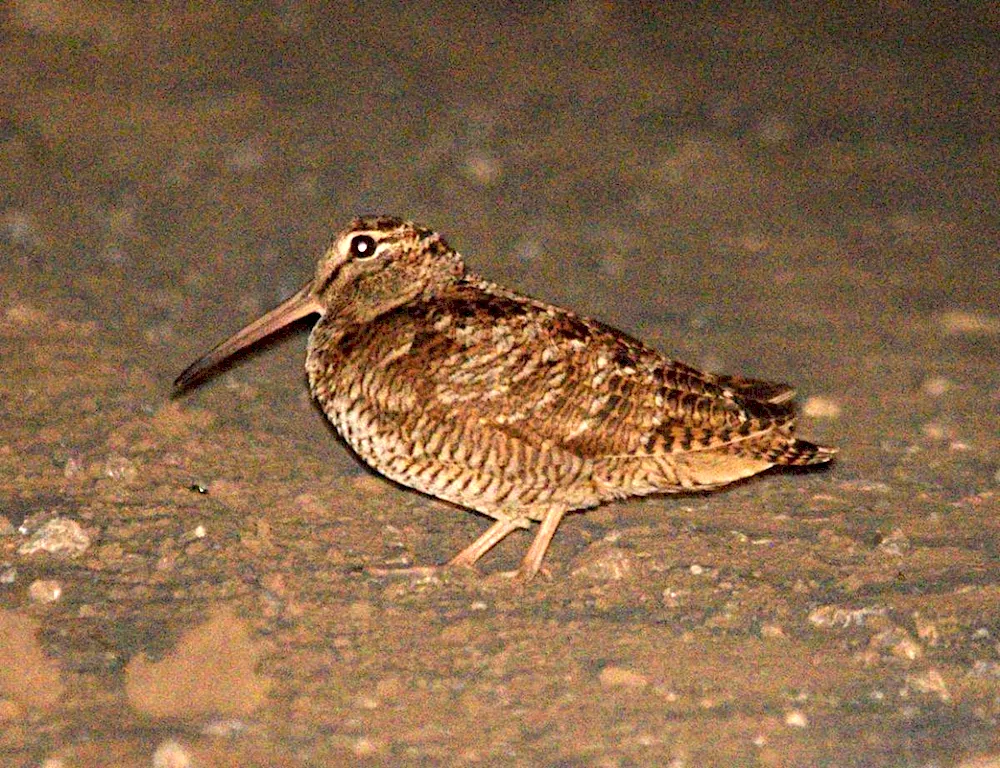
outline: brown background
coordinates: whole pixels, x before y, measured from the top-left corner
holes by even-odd
[[[0,514],[0,757],[5,764],[150,765],[154,749],[176,749],[204,765],[710,765],[951,765],[1000,754],[1000,458],[999,13],[886,1],[852,13],[818,2],[779,13],[740,3],[716,14],[592,0],[476,9],[442,4],[200,3],[193,6],[16,0],[5,7],[0,52]],[[807,406],[801,433],[843,449],[831,472],[770,474],[715,495],[647,499],[610,506],[565,520],[546,562],[551,574],[523,591],[490,574],[516,564],[529,536],[513,536],[474,573],[421,582],[370,577],[363,565],[444,560],[481,532],[485,521],[369,475],[330,431],[304,390],[302,327],[174,401],[169,382],[192,359],[304,283],[332,233],[361,211],[401,214],[440,229],[481,274],[612,323],[695,366],[796,383]],[[93,543],[79,556],[17,553],[30,534],[55,515],[80,522]]]

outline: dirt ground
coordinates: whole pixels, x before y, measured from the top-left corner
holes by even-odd
[[[3,14],[0,81],[0,764],[73,768],[91,766],[557,765],[562,766],[1000,766],[1000,70],[998,13],[885,2],[856,13],[808,3],[782,14],[743,4],[715,14],[592,0],[505,7],[298,3],[152,5],[64,0],[12,0]],[[365,566],[442,562],[481,533],[485,519],[386,482],[358,464],[309,400],[302,368],[306,328],[301,324],[178,399],[170,382],[193,359],[304,283],[333,232],[363,211],[404,215],[439,229],[488,278],[607,321],[698,367],[795,383],[803,406],[800,434],[842,449],[830,470],[770,473],[715,494],[627,501],[565,519],[546,561],[548,574],[523,589],[496,575],[517,564],[530,536],[512,535],[473,572],[424,579],[374,577]]]

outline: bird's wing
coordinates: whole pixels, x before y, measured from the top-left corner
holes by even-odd
[[[714,376],[669,359],[615,329],[563,310],[498,289],[495,293],[472,284],[437,297],[400,308],[369,324],[354,344],[379,345],[378,353],[369,348],[363,358],[384,369],[370,380],[378,383],[379,391],[366,393],[386,409],[442,420],[465,421],[471,418],[484,428],[497,430],[535,446],[554,446],[587,460],[618,456],[659,455],[704,450],[752,438],[791,421],[793,414],[784,385]]]

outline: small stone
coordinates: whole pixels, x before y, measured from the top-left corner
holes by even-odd
[[[106,459],[104,467],[104,475],[114,480],[125,482],[132,482],[138,475],[138,467],[136,463],[126,457],[115,454],[112,454]]]
[[[40,604],[50,603],[59,600],[62,594],[62,588],[60,582],[53,580],[36,580],[30,584],[28,591],[29,598],[32,602]]]
[[[808,727],[809,723],[808,718],[805,713],[800,710],[791,710],[786,712],[784,720],[785,724],[791,727],[802,728]]]
[[[207,530],[204,525],[200,524],[193,529],[187,532],[180,538],[183,543],[188,543],[203,539],[207,536]]]
[[[31,536],[28,541],[22,544],[18,549],[18,553],[22,555],[30,555],[40,551],[72,557],[80,554],[88,549],[90,545],[90,538],[77,521],[67,518],[57,517],[48,521]]]
[[[766,623],[761,626],[761,637],[768,639],[775,639],[784,640],[788,637],[780,625],[768,623]]]
[[[940,397],[949,391],[954,387],[954,383],[950,380],[941,376],[931,376],[924,380],[921,386],[923,393],[932,397]]]
[[[947,702],[951,700],[950,692],[940,672],[933,668],[931,668],[922,673],[907,676],[906,681],[909,686],[915,690],[924,693],[932,693],[937,695],[940,701]]]
[[[354,756],[361,757],[368,757],[376,754],[378,750],[378,746],[373,740],[366,736],[362,736],[355,741],[353,748]]]
[[[637,689],[645,687],[649,684],[649,680],[645,675],[626,668],[615,666],[607,666],[600,672],[599,681],[602,686],[611,688],[618,687]]]
[[[836,419],[842,414],[842,406],[835,400],[830,397],[815,395],[807,398],[802,405],[802,413],[810,418],[829,419]]]
[[[959,335],[990,335],[1000,333],[1000,317],[988,315],[984,313],[961,311],[950,311],[941,314],[938,319],[940,327],[945,333]]]
[[[15,582],[17,577],[17,569],[14,567],[7,567],[0,571],[0,584],[11,584]]]
[[[705,568],[698,564],[692,564],[689,568],[689,572],[693,575],[697,576],[705,573]]]
[[[915,640],[903,629],[899,627],[891,627],[872,636],[869,642],[869,649],[875,651],[887,649],[895,657],[910,661],[916,660],[923,655],[923,651],[919,643]]]
[[[174,740],[170,739],[163,742],[159,745],[153,755],[152,763],[154,768],[190,768],[192,761],[190,754],[181,744]]]
[[[361,694],[355,698],[355,706],[360,709],[367,710],[374,710],[378,708],[380,704],[379,700],[375,697],[367,694]]]
[[[936,646],[940,644],[941,640],[941,635],[937,626],[935,623],[923,617],[918,613],[914,613],[914,621],[917,632],[918,639],[932,646]]]
[[[928,439],[936,441],[942,441],[953,437],[953,431],[950,426],[937,422],[927,422],[921,426],[921,433]]]
[[[828,628],[847,628],[853,626],[864,626],[870,616],[884,616],[887,611],[883,608],[863,608],[853,609],[840,607],[833,605],[819,607],[810,612],[808,619],[814,626]]]
[[[241,734],[246,731],[248,727],[246,722],[240,719],[227,718],[213,720],[207,723],[202,727],[201,732],[203,735],[220,738],[233,738]]]

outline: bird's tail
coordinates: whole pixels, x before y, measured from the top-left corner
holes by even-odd
[[[800,466],[822,464],[831,461],[837,452],[837,448],[821,446],[808,441],[796,438],[790,438],[769,448],[765,455],[768,460],[775,464],[795,466]]]

